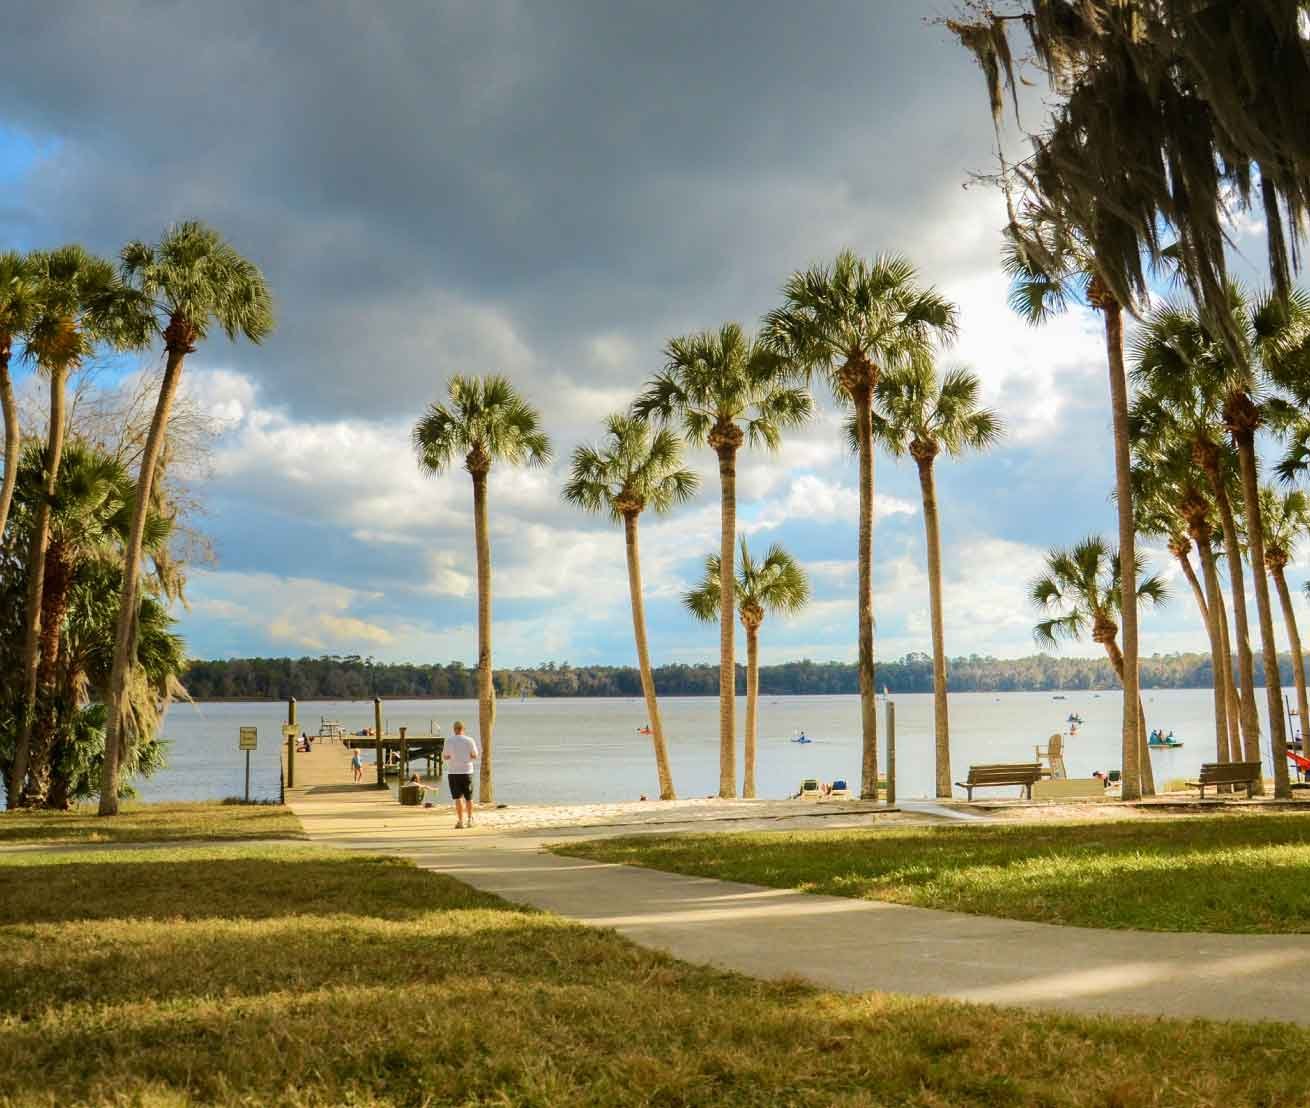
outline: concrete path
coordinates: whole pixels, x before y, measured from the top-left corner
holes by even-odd
[[[498,832],[453,830],[448,810],[401,809],[387,793],[308,789],[287,795],[311,839],[324,844],[398,855],[508,899],[620,932],[638,942],[685,959],[767,978],[799,977],[832,989],[857,992],[875,990],[1084,1013],[1128,1013],[1182,1017],[1272,1019],[1310,1025],[1303,978],[1310,969],[1310,936],[1167,934],[1062,927],[801,893],[559,857],[543,851],[543,843],[599,831]]]

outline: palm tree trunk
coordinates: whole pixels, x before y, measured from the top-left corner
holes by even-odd
[[[40,807],[45,803],[50,781],[50,762],[57,730],[56,708],[55,704],[57,669],[63,623],[67,608],[72,570],[66,549],[57,538],[50,541],[46,559],[46,571],[43,591],[37,692],[35,699],[33,731],[29,750],[28,783],[22,801],[25,806]]]
[[[1112,412],[1121,576],[1121,628],[1123,636],[1124,696],[1122,731],[1123,768],[1123,799],[1138,799],[1143,793],[1143,768],[1150,773],[1149,759],[1143,766],[1139,724],[1138,614],[1135,548],[1135,525],[1130,477],[1131,467],[1126,374],[1124,363],[1122,310],[1117,300],[1108,297],[1103,304]]]
[[[878,796],[876,693],[874,661],[874,621],[872,579],[872,551],[874,504],[874,450],[872,438],[872,390],[867,384],[852,390],[856,419],[856,430],[859,464],[858,601],[858,679],[861,702],[862,757],[860,798],[876,800]]]
[[[641,683],[646,704],[655,757],[661,800],[671,800],[676,798],[670,770],[666,745],[653,677],[648,648],[640,567],[638,535],[638,513],[626,511],[623,516],[632,614]]]
[[[1233,659],[1228,611],[1222,593],[1218,591],[1217,602],[1220,636],[1225,666],[1224,671],[1227,705],[1227,718],[1230,755],[1228,761],[1242,761],[1242,744],[1240,726],[1241,702],[1236,679],[1233,673]],[[1218,578],[1216,569],[1216,588],[1218,588]]]
[[[735,466],[736,444],[723,443],[717,447],[721,485],[720,605],[720,797],[729,798],[736,796],[735,721],[735,593],[734,576],[736,532],[735,527]]]
[[[0,486],[0,540],[3,537],[14,492],[21,453],[21,431],[9,368],[9,346],[7,340],[0,348],[0,409],[3,413],[5,448],[5,464],[3,482]]]
[[[1139,696],[1135,715],[1137,730],[1137,750],[1139,759],[1142,763],[1142,794],[1148,796],[1155,795],[1153,771],[1149,761],[1150,750],[1147,735],[1144,707]],[[1125,659],[1116,642],[1110,639],[1104,645],[1112,667],[1123,683],[1126,671]]]
[[[165,442],[169,417],[182,374],[188,345],[178,349],[169,348],[155,409],[142,454],[136,487],[131,528],[123,559],[122,587],[116,625],[114,650],[108,693],[108,712],[99,804],[99,815],[115,815],[118,811],[118,778],[125,740],[124,717],[127,686],[136,653],[136,628],[139,603],[138,595],[144,533],[153,493],[157,467]]]
[[[747,653],[746,718],[745,725],[743,798],[755,798],[756,757],[758,710],[758,626],[746,625]]]
[[[491,559],[487,507],[487,470],[472,471],[474,503],[478,598],[478,660],[479,740],[481,744],[481,759],[479,763],[479,803],[486,805],[494,803],[494,786],[492,770],[494,715],[494,693],[492,663],[492,627],[491,612],[492,600]]]
[[[60,367],[51,370],[49,426],[45,460],[45,483],[35,516],[29,555],[29,574],[20,664],[23,675],[23,698],[20,703],[21,716],[11,771],[8,799],[11,808],[20,804],[29,767],[30,749],[36,705],[40,648],[41,615],[52,500],[55,496],[65,433],[65,392],[66,368]]]
[[[1306,736],[1307,719],[1310,719],[1310,703],[1307,692],[1304,657],[1292,600],[1283,569],[1280,565],[1271,571],[1278,593],[1292,653],[1292,670],[1297,696],[1298,721],[1304,747]]]
[[[1212,471],[1209,477],[1221,519],[1233,599],[1233,611],[1240,682],[1239,713],[1243,743],[1243,760],[1252,761],[1260,760],[1260,736],[1254,696],[1254,665],[1250,644],[1243,562],[1235,521],[1222,474]],[[1257,794],[1264,792],[1262,782],[1256,781],[1253,787]]]
[[[1283,713],[1284,709],[1268,581],[1265,571],[1265,550],[1253,432],[1243,432],[1236,438],[1247,528],[1247,537],[1253,570],[1261,643],[1276,798],[1291,799],[1290,782],[1286,754],[1286,733]]]
[[[1209,619],[1208,606],[1203,589],[1187,554],[1179,554],[1177,559],[1191,588],[1204,622],[1208,623]]]
[[[917,462],[923,504],[929,584],[930,615],[933,655],[933,669],[936,797],[949,799],[952,794],[950,759],[947,670],[944,637],[941,554],[938,511],[932,459],[926,458]]]
[[[1212,655],[1213,685],[1217,762],[1228,762],[1228,722],[1227,715],[1230,675],[1226,675],[1229,666],[1224,655],[1219,623],[1221,616],[1221,601],[1217,603],[1218,589],[1218,577],[1208,536],[1198,539],[1194,538],[1210,598],[1207,603],[1205,596],[1198,596],[1198,604],[1202,606]]]

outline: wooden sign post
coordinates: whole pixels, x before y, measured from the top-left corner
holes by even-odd
[[[257,749],[257,728],[253,726],[241,726],[239,730],[239,750],[245,751],[245,778],[244,801],[249,804],[250,798],[250,751]]]

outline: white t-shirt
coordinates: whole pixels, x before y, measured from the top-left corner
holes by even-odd
[[[476,741],[468,734],[457,734],[447,739],[443,751],[443,757],[447,764],[447,772],[457,774],[471,774],[474,761],[480,754]]]

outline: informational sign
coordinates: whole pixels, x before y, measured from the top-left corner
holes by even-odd
[[[257,728],[253,726],[244,726],[239,728],[239,750],[249,751],[257,749]]]
[[[300,733],[296,724],[284,724],[281,729],[282,735],[287,738],[294,738]]]

